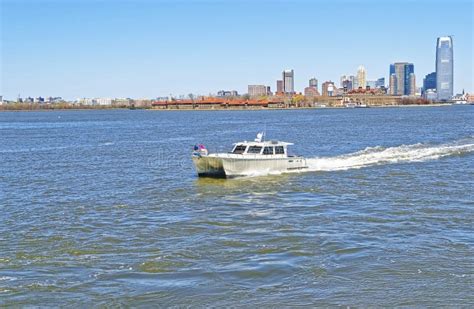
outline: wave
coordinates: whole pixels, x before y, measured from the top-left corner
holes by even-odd
[[[447,144],[433,145],[419,143],[410,145],[404,145],[386,148],[381,146],[372,147],[368,147],[363,150],[348,154],[332,157],[310,158],[306,160],[310,171],[333,171],[355,169],[379,165],[409,162],[420,162],[439,159],[448,156],[468,154],[474,151],[474,139],[467,139],[456,142]]]

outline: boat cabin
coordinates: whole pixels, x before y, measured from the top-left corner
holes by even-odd
[[[240,142],[235,144],[231,152],[232,154],[251,155],[273,155],[288,156],[287,151],[287,146],[293,144],[291,143],[282,142],[276,141],[252,142],[243,141],[245,142]]]

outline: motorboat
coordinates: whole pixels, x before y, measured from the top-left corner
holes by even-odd
[[[285,173],[307,169],[308,167],[305,158],[288,154],[288,146],[294,145],[291,143],[273,140],[268,141],[264,140],[264,133],[259,133],[253,141],[244,141],[233,144],[231,152],[227,153],[209,153],[204,145],[196,145],[193,150],[192,159],[199,177],[206,177],[229,178],[241,176],[247,176]]]

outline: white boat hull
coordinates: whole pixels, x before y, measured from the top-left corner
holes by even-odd
[[[192,158],[195,165],[197,172],[200,177],[228,177],[228,178],[241,176],[262,175],[280,173],[286,173],[294,171],[301,170],[308,168],[306,163],[306,159],[299,157],[264,158],[266,156],[256,156],[252,157],[234,156],[231,155],[227,156],[196,156]]]

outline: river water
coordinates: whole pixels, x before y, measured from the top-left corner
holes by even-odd
[[[442,107],[252,111],[115,111],[0,112],[0,306],[42,305],[47,306],[246,306],[282,307],[299,306],[474,306],[474,106],[450,106]],[[294,152],[309,158],[310,170],[304,173],[213,180],[197,178],[190,157],[192,145],[203,142],[212,151],[227,151],[233,142],[252,139],[260,130],[266,130],[267,137],[295,143]]]

